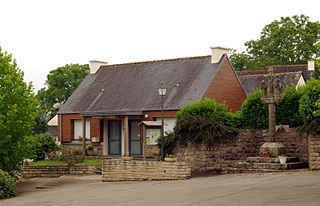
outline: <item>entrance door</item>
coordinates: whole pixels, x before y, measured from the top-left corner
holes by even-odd
[[[134,155],[142,155],[142,148],[141,137],[141,133],[140,126],[138,126],[139,120],[129,120],[129,152]]]
[[[112,155],[121,155],[121,120],[109,120],[108,123],[108,153]]]

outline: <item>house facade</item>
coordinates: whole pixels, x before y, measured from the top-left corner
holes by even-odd
[[[104,62],[91,62],[91,71],[68,100],[60,109],[58,115],[58,133],[59,139],[65,150],[80,149],[83,141],[94,146],[95,155],[119,156],[131,153],[135,156],[141,156],[148,157],[158,150],[156,140],[160,135],[161,121],[161,98],[158,93],[158,89],[162,84],[167,90],[164,99],[164,130],[168,132],[174,129],[176,113],[187,104],[206,98],[213,98],[219,103],[226,102],[229,111],[237,111],[247,96],[227,55],[228,49],[220,47],[212,47],[212,55],[193,57],[122,64],[108,65]]]

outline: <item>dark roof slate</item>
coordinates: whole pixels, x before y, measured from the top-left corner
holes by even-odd
[[[223,62],[227,58],[225,54],[221,59],[219,63],[211,64],[211,56],[196,57],[157,61],[113,65],[109,65],[100,67],[97,73],[88,75],[60,110],[59,113],[81,113],[82,115],[125,114],[137,115],[142,113],[142,111],[161,110],[161,99],[157,91],[162,81],[167,89],[167,93],[165,97],[164,106],[166,110],[173,110],[180,109],[187,104],[201,99]]]
[[[257,70],[241,71],[237,71],[238,76],[247,94],[255,93],[254,92],[258,87],[260,90],[262,80],[266,80],[265,76],[263,75],[268,74],[268,68],[271,67],[274,69],[274,73],[280,74],[279,79],[280,81],[283,86],[283,90],[287,85],[292,85],[292,84],[296,85],[301,77],[302,75],[305,81],[310,80],[311,77],[314,77],[314,71],[308,71],[308,67],[305,63],[304,65],[283,65],[267,66],[265,70]]]

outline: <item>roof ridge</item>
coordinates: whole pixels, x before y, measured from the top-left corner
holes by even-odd
[[[307,64],[301,64],[297,65],[276,65],[264,66],[268,68],[271,67],[296,67],[303,66],[307,66]]]
[[[134,64],[149,63],[160,62],[169,61],[182,60],[187,59],[191,59],[202,58],[211,57],[211,55],[205,55],[207,56],[202,56],[186,57],[176,58],[170,59],[154,60],[147,61],[135,62],[123,63],[115,64],[105,65],[101,65],[101,67],[109,67],[113,66],[128,65]]]
[[[302,71],[298,71],[296,72],[291,72],[279,73],[275,73],[279,75],[295,74],[299,74],[300,73],[301,75]],[[266,74],[262,74],[248,75],[243,75],[238,77],[250,77],[259,76],[263,76],[267,74],[266,72]]]
[[[265,72],[265,70],[244,70],[240,71],[236,71],[237,73],[242,72]]]

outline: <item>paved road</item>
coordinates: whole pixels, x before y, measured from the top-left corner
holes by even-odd
[[[78,205],[94,206],[109,205],[113,206],[140,205],[229,205],[243,205],[247,206],[254,205],[300,205],[298,206],[320,205],[320,171],[316,172],[304,171],[305,172],[262,174],[220,175],[205,177],[198,177],[187,180],[179,181],[160,181],[138,182],[115,182],[111,183],[101,182],[101,176],[66,176],[52,179],[46,178],[35,178],[19,184],[18,188],[19,192],[17,197],[0,201],[0,206],[50,206],[54,205],[61,206],[69,206]],[[36,189],[37,186],[43,189]]]

